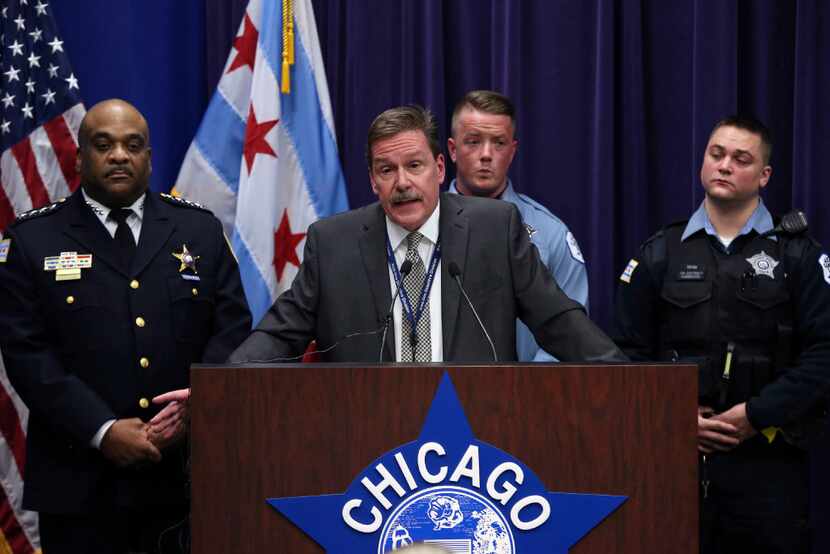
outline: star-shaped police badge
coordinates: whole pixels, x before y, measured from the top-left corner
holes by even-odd
[[[385,554],[414,543],[431,543],[455,553],[534,554],[542,553],[567,554],[567,550],[625,501],[625,496],[549,492],[535,474],[514,457],[475,438],[448,374],[444,373],[419,438],[380,457],[355,478],[344,494],[267,499],[269,503],[331,554],[371,553]]]
[[[756,276],[764,275],[774,279],[774,271],[776,267],[780,262],[777,261],[763,251],[758,254],[756,254],[746,260],[752,267]]]
[[[181,273],[186,269],[192,270],[194,274],[198,273],[196,267],[196,262],[201,256],[195,256],[190,252],[185,244],[183,244],[181,253],[172,252],[174,258],[178,259],[180,262],[179,272]]]

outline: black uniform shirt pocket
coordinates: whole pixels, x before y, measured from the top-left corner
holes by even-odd
[[[112,329],[114,315],[102,297],[99,286],[88,280],[73,280],[55,283],[49,290],[45,317],[60,338],[58,343],[66,351],[96,350],[109,343],[108,331]]]
[[[661,292],[661,297],[663,301],[661,312],[661,349],[676,349],[682,352],[689,348],[695,348],[706,341],[710,326],[712,287],[711,281],[680,281],[666,280],[663,285]]]
[[[707,301],[712,297],[712,284],[708,281],[674,281],[666,280],[663,285],[661,296],[665,301],[679,308],[685,309]]]
[[[199,281],[187,280],[178,275],[168,278],[168,286],[172,316],[173,332],[177,339],[190,342],[197,342],[205,340],[210,336],[211,332],[214,307],[214,291],[212,281],[202,276]]]
[[[789,301],[790,297],[785,281],[780,276],[775,279],[771,279],[765,276],[747,276],[742,279],[741,286],[737,288],[736,296],[742,301],[762,310],[767,310],[781,304]]]
[[[792,319],[789,293],[785,281],[781,278],[771,279],[765,276],[757,276],[752,279],[744,279],[744,283],[736,288],[736,301],[735,311],[738,315],[741,325],[733,330],[733,334],[738,340],[768,342],[770,348],[774,348],[779,331],[780,324],[785,324]]]

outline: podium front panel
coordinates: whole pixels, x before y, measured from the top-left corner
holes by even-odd
[[[549,491],[624,495],[629,499],[569,551],[574,554],[666,552],[697,554],[698,503],[696,438],[697,388],[695,365],[585,365],[539,364],[476,366],[432,364],[428,365],[358,366],[336,364],[233,367],[195,365],[191,371],[192,552],[320,554],[324,550],[266,502],[267,498],[342,493],[374,459],[418,437],[442,375],[448,371],[475,437],[517,458],[540,478]]]

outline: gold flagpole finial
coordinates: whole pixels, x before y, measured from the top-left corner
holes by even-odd
[[[290,66],[294,64],[294,34],[293,11],[293,0],[283,0],[282,5],[282,59],[281,82],[281,92],[284,94],[290,94],[291,87],[290,78]]]
[[[294,65],[295,61],[295,47],[294,24],[293,15],[294,17],[294,0],[286,0],[288,7],[287,36],[288,34],[288,61],[290,65]]]

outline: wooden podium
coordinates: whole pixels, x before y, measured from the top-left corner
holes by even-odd
[[[266,503],[266,498],[343,493],[355,477],[377,457],[417,438],[443,373],[448,370],[475,436],[520,460],[538,476],[550,491],[626,495],[629,500],[571,549],[572,554],[652,553],[697,554],[698,503],[696,439],[697,373],[694,365],[583,365],[537,364],[509,365],[393,365],[300,364],[235,367],[195,365],[191,371],[192,551],[197,554],[220,552],[310,554],[324,550]]]

